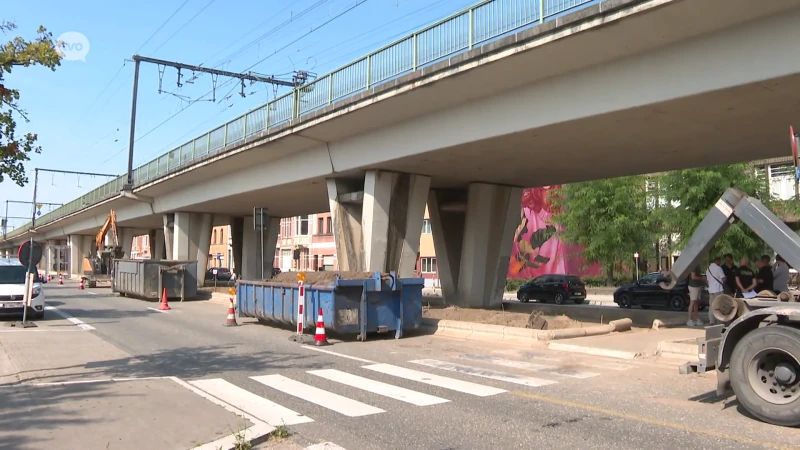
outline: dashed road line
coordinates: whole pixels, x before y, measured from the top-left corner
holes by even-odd
[[[389,364],[374,364],[376,365],[363,366],[362,368],[389,375],[434,386],[481,397],[485,397],[507,392],[506,390],[484,385],[460,380],[419,371]]]
[[[539,387],[558,383],[555,381],[523,376],[490,370],[484,369],[480,369],[469,366],[429,359],[408,361],[413,364],[417,364],[467,375],[475,376],[532,387]]]
[[[52,306],[45,306],[45,310],[52,311],[59,315],[63,318],[72,323],[76,325],[83,330],[87,331],[96,330],[93,326],[87,324],[79,319],[75,318]]]
[[[301,348],[305,348],[309,350],[317,351],[323,353],[348,359],[371,364],[375,364],[375,362],[370,360],[365,359],[348,355],[335,352],[332,351],[306,345],[301,346]]]
[[[269,387],[317,405],[340,413],[350,417],[356,417],[386,412],[383,409],[377,408],[340,395],[317,388],[288,378],[281,375],[273,374],[274,375],[256,376],[250,378]]]
[[[308,371],[307,373],[314,375],[355,388],[418,406],[427,406],[449,402],[449,400],[431,395],[355,375],[333,369],[318,370]]]

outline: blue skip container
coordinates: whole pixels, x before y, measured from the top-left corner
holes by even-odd
[[[419,328],[422,321],[422,289],[425,283],[422,278],[398,279],[395,274],[341,272],[306,272],[303,329],[312,329],[316,327],[318,312],[321,307],[326,331],[342,335],[357,334],[359,340],[365,341],[367,333],[384,333],[395,332],[395,338],[402,338],[403,332]],[[238,310],[240,317],[251,317],[263,322],[297,326],[299,290],[297,283],[238,280],[236,292]]]

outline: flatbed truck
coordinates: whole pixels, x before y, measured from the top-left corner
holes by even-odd
[[[685,374],[717,371],[717,395],[721,396],[732,390],[741,405],[751,414],[762,421],[776,425],[794,427],[800,425],[800,304],[792,293],[782,292],[771,298],[744,299],[721,295],[710,304],[714,316],[721,324],[705,327],[705,338],[698,338],[698,360],[682,365],[679,372]],[[758,200],[734,188],[728,188],[697,228],[671,270],[662,272],[670,282],[662,284],[661,288],[668,288],[689,275],[708,253],[717,239],[733,224],[740,221],[749,227],[793,268],[800,268],[800,237]]]

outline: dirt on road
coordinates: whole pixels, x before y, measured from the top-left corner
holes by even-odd
[[[427,318],[445,320],[453,320],[469,322],[525,328],[528,326],[531,314],[529,313],[507,311],[492,309],[484,309],[462,308],[454,306],[447,307],[439,306],[425,306],[423,309],[423,317]],[[563,316],[541,316],[548,324],[545,329],[549,329],[580,328],[597,325],[596,323],[587,323],[576,321],[562,315]]]

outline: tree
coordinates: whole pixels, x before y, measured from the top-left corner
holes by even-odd
[[[559,228],[558,234],[564,242],[576,244],[583,247],[582,255],[587,262],[594,261],[602,264],[609,279],[613,284],[614,268],[621,264],[630,265],[633,261],[633,255],[638,251],[643,259],[649,256],[653,247],[654,235],[647,204],[646,178],[641,176],[632,176],[564,185],[559,191],[552,192],[553,214],[552,220]]]
[[[39,65],[46,67],[54,71],[60,64],[61,57],[57,51],[56,43],[52,40],[52,35],[43,27],[39,27],[36,38],[31,42],[21,37],[16,37],[0,47],[0,183],[4,181],[6,176],[20,186],[24,186],[28,181],[24,168],[24,162],[29,160],[30,153],[41,153],[41,147],[36,145],[37,135],[30,132],[20,135],[17,130],[16,114],[26,122],[30,122],[24,110],[19,106],[20,92],[5,85],[5,76],[10,73],[16,67],[27,67]],[[0,21],[0,31],[7,33],[15,29],[15,24],[7,22]]]
[[[658,219],[662,222],[666,231],[674,233],[676,237],[675,245],[679,249],[684,247],[702,220],[728,187],[734,187],[760,200],[769,207],[772,202],[765,177],[757,172],[754,167],[748,164],[734,164],[674,171],[659,175],[658,180],[667,205],[659,211]],[[765,243],[748,227],[740,222],[730,227],[728,231],[721,236],[710,251],[711,255],[733,254],[736,259],[746,256],[752,259],[762,254],[765,250]]]

